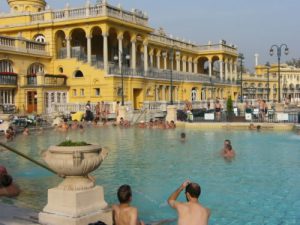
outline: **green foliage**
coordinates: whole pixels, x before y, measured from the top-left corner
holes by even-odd
[[[232,115],[233,113],[233,102],[231,98],[231,97],[230,95],[227,101],[227,111],[228,115]]]
[[[79,146],[86,146],[91,145],[85,142],[73,142],[70,140],[66,140],[68,141],[65,141],[59,144],[58,146],[62,147],[66,147]]]

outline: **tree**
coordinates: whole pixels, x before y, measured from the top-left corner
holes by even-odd
[[[290,59],[292,60],[286,61],[286,65],[287,64],[291,66],[294,66],[298,68],[300,68],[300,58],[297,59],[295,58]]]
[[[227,115],[228,119],[231,119],[233,115],[233,103],[231,97],[230,95],[227,101],[227,106],[226,104],[227,108]]]

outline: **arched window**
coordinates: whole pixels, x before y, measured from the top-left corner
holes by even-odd
[[[74,76],[76,78],[80,78],[85,76],[83,74],[80,70],[76,70],[78,71],[75,71]]]
[[[197,88],[192,88],[191,95],[191,101],[196,101],[197,99]]]
[[[35,34],[34,41],[44,43],[45,42],[45,38],[44,35],[40,34],[37,34],[36,36]]]
[[[12,72],[14,72],[13,69],[12,62],[8,60],[0,60],[0,72],[14,73]]]
[[[44,65],[39,63],[35,63],[33,64],[28,68],[27,75],[35,75],[40,72],[43,73],[44,73]]]

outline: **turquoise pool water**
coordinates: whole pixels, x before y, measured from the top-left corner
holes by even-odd
[[[270,225],[295,225],[300,223],[300,136],[287,132],[253,132],[249,131],[201,130],[184,130],[187,134],[187,142],[183,143],[179,142],[179,136],[182,129],[162,131],[158,130],[124,129],[110,127],[106,128],[88,128],[84,133],[72,132],[65,134],[49,131],[27,137],[19,136],[10,145],[39,160],[41,151],[47,149],[50,145],[58,143],[64,140],[68,137],[73,140],[81,140],[106,146],[111,150],[109,156],[99,169],[92,174],[97,178],[97,183],[105,187],[106,200],[110,203],[116,202],[116,192],[118,187],[127,182],[134,189],[133,204],[139,207],[140,217],[147,222],[176,217],[175,212],[167,205],[166,200],[171,193],[187,178],[197,182],[202,186],[201,202],[212,210],[210,224],[227,225],[263,224]],[[23,190],[22,195],[15,201],[6,199],[1,201],[11,202],[40,210],[46,203],[47,189],[55,186],[59,183],[60,179],[9,152],[0,152],[0,164],[6,165],[9,171]],[[231,139],[238,156],[233,162],[227,162],[218,155],[224,139]],[[184,195],[179,198],[184,201]]]

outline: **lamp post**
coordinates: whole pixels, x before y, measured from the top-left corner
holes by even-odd
[[[121,78],[121,98],[122,98],[121,102],[121,106],[124,106],[124,83],[123,66],[123,62],[127,61],[125,60],[130,60],[130,58],[129,54],[125,54],[124,52],[120,51],[120,57],[121,55],[120,59],[117,55],[114,56],[114,60],[116,61],[120,60],[121,64],[120,62],[120,66],[119,70],[120,68]]]
[[[270,98],[269,100],[270,92],[270,82],[269,78],[270,64],[268,61],[265,65],[267,69],[267,89],[268,87],[267,92],[267,100],[269,103]]]
[[[269,52],[270,56],[273,56],[274,54],[274,50],[275,48],[277,52],[278,66],[278,100],[279,104],[281,102],[280,85],[280,78],[281,80],[280,71],[280,62],[281,58],[282,48],[285,47],[284,51],[285,55],[288,55],[289,51],[288,46],[285,44],[281,44],[280,46],[276,45],[272,45]]]
[[[241,97],[241,103],[243,103],[243,79],[242,75],[243,71],[243,60],[245,59],[243,54],[241,53],[239,53],[238,58],[240,61],[240,81]]]

